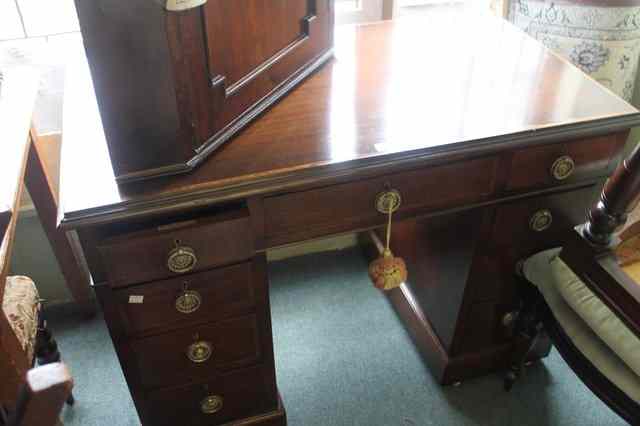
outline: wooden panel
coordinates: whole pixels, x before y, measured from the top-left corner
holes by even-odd
[[[179,12],[167,12],[159,2],[138,0],[76,0],[78,14],[115,173],[119,180],[133,180],[188,171],[314,70],[331,57],[333,41],[333,0],[256,0],[210,1],[202,6]]]
[[[384,222],[385,217],[375,209],[375,197],[387,187],[396,189],[401,193],[402,199],[399,215],[416,209],[444,207],[481,200],[491,194],[494,188],[497,162],[495,158],[489,157],[454,164],[428,168],[366,180],[273,197],[265,199],[266,231],[269,244],[275,244],[342,231],[372,226]]]
[[[129,287],[115,292],[128,334],[134,334],[161,329],[167,329],[187,326],[236,314],[248,312],[255,304],[255,286],[266,286],[266,283],[259,282],[252,276],[251,263],[242,264],[221,268],[177,278]],[[193,313],[181,313],[175,308],[176,299],[182,294],[185,283],[189,290],[197,292],[201,299],[200,307]],[[141,303],[130,303],[133,301],[141,301]]]
[[[488,301],[475,304],[470,307],[465,318],[462,318],[463,322],[460,332],[459,343],[455,349],[457,354],[483,349],[507,341],[507,335],[501,331],[501,316],[508,311],[502,309],[495,301]]]
[[[624,133],[604,136],[583,140],[526,148],[515,153],[512,160],[510,173],[506,189],[513,190],[579,182],[578,181],[608,174],[611,170],[609,168],[613,156],[623,147],[628,133]],[[569,156],[575,163],[574,172],[567,178],[563,180],[554,179],[551,169],[554,162],[562,156]]]
[[[188,220],[115,237],[104,241],[98,248],[101,254],[110,285],[116,287],[180,275],[169,270],[167,266],[168,254],[176,247],[176,240],[181,245],[192,248],[197,258],[193,271],[200,271],[219,265],[248,259],[253,253],[251,230],[246,211],[242,211],[210,218]]]
[[[256,315],[250,315],[213,324],[195,326],[174,332],[132,341],[132,345],[143,387],[152,388],[162,386],[179,385],[210,378],[223,371],[255,363],[260,359],[261,351],[259,339],[260,329]],[[196,363],[187,358],[187,348],[196,341],[203,341],[212,345],[212,355],[206,362]]]
[[[482,250],[489,223],[485,210],[479,209],[417,221],[413,232],[409,233],[400,229],[394,233],[394,239],[402,236],[403,242],[396,251],[401,256],[406,250],[407,244],[413,244],[415,253],[410,262],[408,288],[419,305],[445,350],[451,351],[458,323],[465,300],[465,294],[472,269],[472,264],[476,250]]]
[[[240,0],[236,1],[210,1],[200,10],[193,10],[171,17],[168,22],[169,41],[174,58],[174,66],[184,126],[195,130],[194,140],[190,141],[197,152],[194,161],[199,161],[209,152],[228,139],[265,108],[270,105],[329,57],[333,42],[333,2],[329,0],[286,0],[275,2],[268,0]]]
[[[228,421],[276,410],[278,401],[275,385],[275,378],[271,372],[272,366],[258,366],[236,371],[208,382],[175,388],[170,388],[150,393],[147,408],[151,422],[154,426],[173,426],[183,424],[188,424],[193,426],[222,424]],[[217,395],[223,399],[223,407],[219,412],[212,414],[202,414],[200,407],[201,401],[208,395]]]
[[[269,64],[279,52],[305,37],[307,22],[302,22],[305,17],[314,16],[317,0],[281,0],[276,2],[269,0],[236,0],[231,2],[227,1],[211,2],[205,6],[203,11],[208,52],[208,62],[212,80],[224,76],[227,86],[234,86],[261,67]],[[246,49],[250,45],[253,49]]]
[[[190,144],[174,143],[178,140],[191,138],[192,129],[181,126],[179,106],[176,97],[176,84],[172,74],[172,59],[166,36],[166,14],[158,2],[142,0],[75,0],[85,47],[89,61],[105,134],[110,143],[109,152],[116,175],[143,169],[170,165],[187,160],[191,154]]]

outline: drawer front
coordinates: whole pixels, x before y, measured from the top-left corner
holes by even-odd
[[[251,261],[231,266],[188,275],[181,277],[114,290],[128,335],[135,334],[157,329],[182,327],[249,312],[255,306],[257,289],[266,285],[253,274]]]
[[[196,326],[178,331],[132,341],[131,344],[136,360],[141,381],[144,387],[149,388],[182,384],[213,377],[218,373],[229,369],[258,363],[261,354],[259,325],[255,314],[207,325]]]
[[[398,190],[402,198],[400,212],[423,208],[440,208],[482,200],[492,194],[495,186],[496,167],[497,161],[492,156],[454,164],[430,167],[361,181],[277,196],[265,199],[266,231],[269,245],[275,245],[350,230],[374,226],[383,222],[386,218],[375,209],[376,196],[388,187]]]
[[[276,410],[278,405],[275,378],[272,366],[265,365],[236,371],[227,375],[221,376],[211,381],[182,387],[159,390],[150,394],[147,403],[148,418],[154,426],[167,426],[186,425],[195,426],[204,425],[208,426],[222,424],[230,421]]]
[[[516,300],[517,281],[514,272],[518,261],[539,251],[561,245],[564,237],[573,227],[585,220],[587,211],[599,194],[599,186],[590,186],[578,190],[531,198],[497,206],[495,216],[490,244],[486,253],[478,255],[473,262],[477,269],[469,283],[473,303],[488,302],[492,301],[511,308]],[[539,216],[538,229],[532,229],[535,216]],[[549,216],[552,222],[542,227]],[[489,318],[489,314],[485,312],[484,318]]]
[[[509,178],[506,189],[511,190],[540,187],[576,182],[589,178],[607,175],[611,159],[624,144],[624,140],[616,134],[589,139],[527,148],[516,152],[512,159]]]
[[[247,213],[217,218],[211,218],[167,225],[113,238],[100,245],[99,249],[110,286],[116,287],[177,276],[208,269],[215,266],[247,259],[251,257],[253,250],[251,229]]]
[[[497,208],[492,241],[497,245],[515,245],[524,253],[530,250],[541,249],[546,245],[553,242],[559,244],[562,234],[585,220],[588,209],[598,196],[597,186],[590,186],[582,189],[545,196],[532,198],[502,205]]]

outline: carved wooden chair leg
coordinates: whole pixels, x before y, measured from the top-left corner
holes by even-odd
[[[520,300],[527,301],[522,303],[519,309],[513,313],[513,328],[512,332],[514,349],[511,355],[511,361],[509,369],[506,374],[504,380],[504,390],[510,391],[517,379],[521,376],[527,361],[534,352],[540,340],[545,334],[542,322],[537,311],[538,302],[539,298],[532,294],[529,284],[523,281],[519,289],[521,294]],[[516,274],[521,277],[521,273],[517,269]]]
[[[44,307],[42,307],[40,313],[38,321],[38,326],[36,338],[35,354],[39,365],[44,365],[57,362],[60,362],[61,358],[57,343],[47,325],[47,322],[44,313]],[[72,393],[70,393],[66,402],[68,405],[72,405],[76,402]]]
[[[515,339],[515,346],[516,348],[512,356],[512,363],[510,368],[506,374],[504,380],[504,388],[506,391],[510,391],[516,381],[521,375],[524,370],[525,364],[530,355],[533,353],[539,341],[544,334],[542,323],[540,321],[536,321],[536,323],[528,326],[526,330],[522,330]]]

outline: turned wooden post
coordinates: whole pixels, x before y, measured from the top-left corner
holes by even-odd
[[[599,200],[589,212],[583,234],[590,242],[597,246],[608,246],[611,241],[612,234],[627,221],[627,216],[636,206],[640,199],[640,145],[638,145],[629,157],[620,164],[606,183],[604,187]]]

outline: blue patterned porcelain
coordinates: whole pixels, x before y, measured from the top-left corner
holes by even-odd
[[[602,84],[628,101],[632,99],[640,55],[640,6],[617,7],[595,6],[586,6],[537,0],[512,0],[509,6],[509,20],[529,34],[580,68]]]

